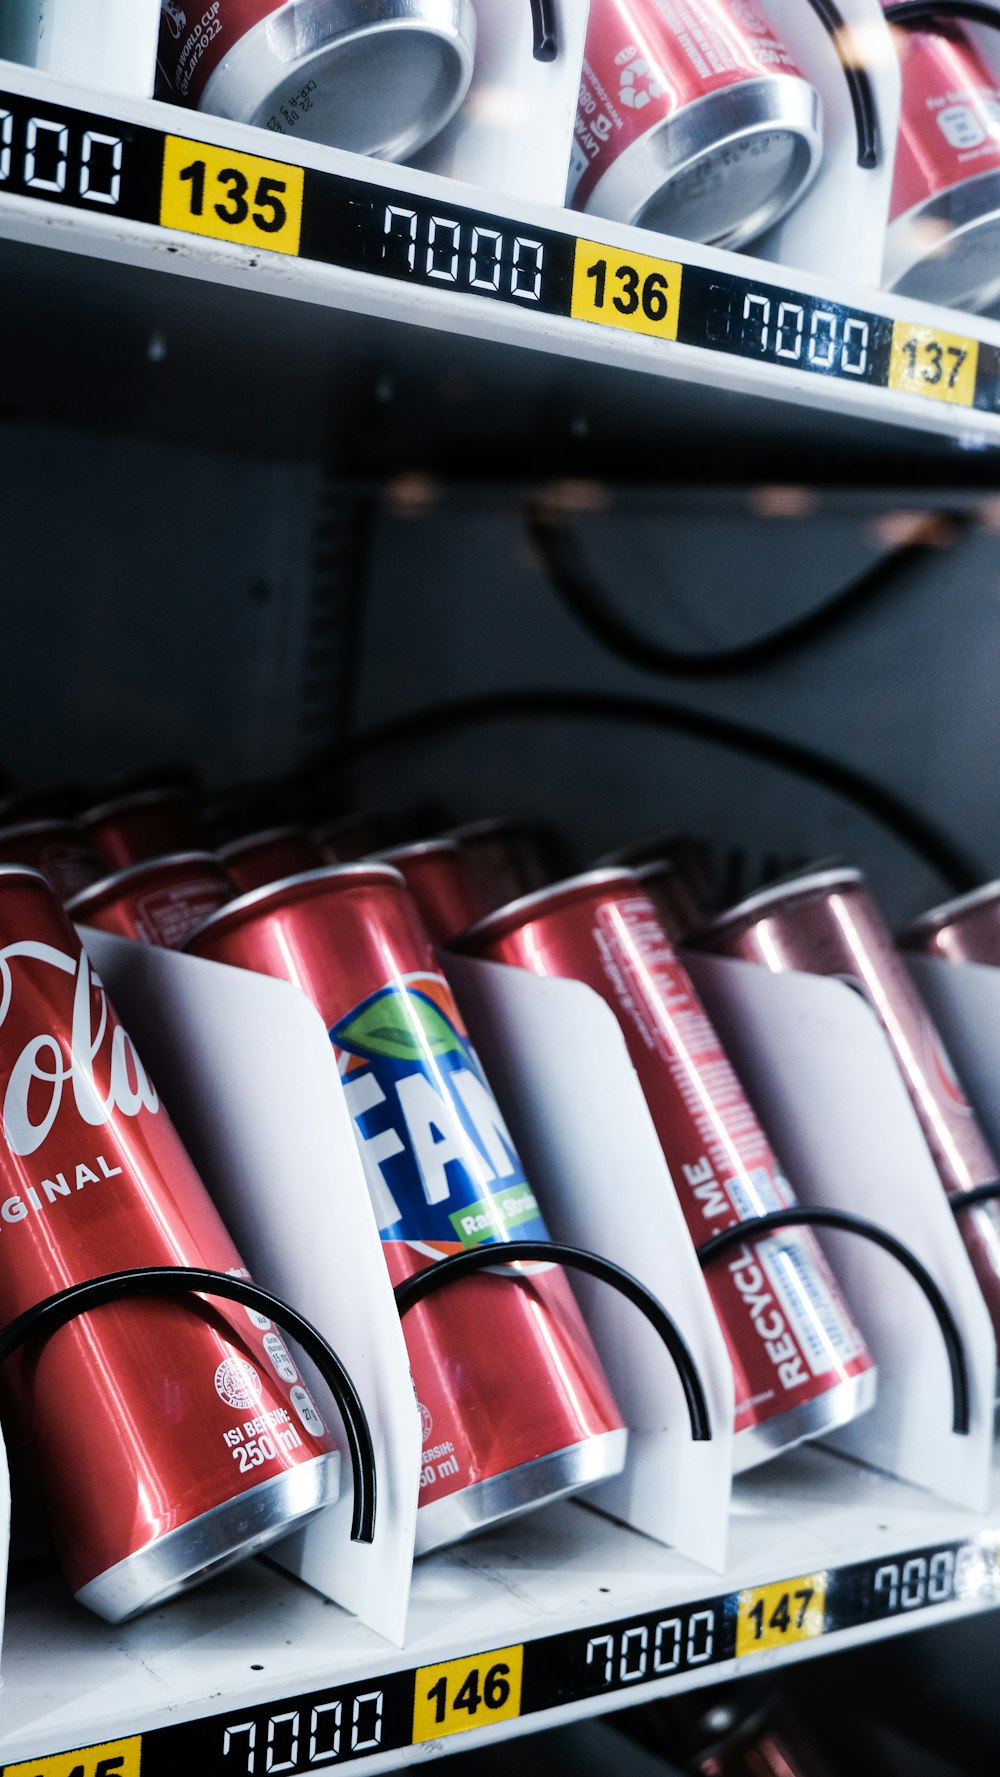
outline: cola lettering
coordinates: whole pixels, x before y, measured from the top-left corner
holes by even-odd
[[[71,1082],[76,1109],[82,1121],[91,1126],[101,1125],[116,1111],[131,1118],[144,1109],[154,1114],[159,1108],[159,1099],[126,1032],[116,1023],[111,1028],[107,1097],[103,1096],[94,1073],[111,1024],[107,1002],[100,982],[83,951],[78,960],[46,944],[23,940],[0,951],[0,1028],[8,1015],[13,997],[12,960],[21,959],[43,963],[75,978],[70,1057],[65,1061],[62,1045],[55,1034],[42,1032],[25,1045],[10,1071],[3,1103],[3,1129],[10,1150],[21,1158],[37,1151],[51,1130],[61,1105],[64,1087]],[[100,1012],[95,1032],[92,988],[100,997]]]

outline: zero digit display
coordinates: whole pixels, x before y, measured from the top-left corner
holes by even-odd
[[[678,338],[687,344],[706,343],[715,349],[790,369],[861,383],[885,383],[889,364],[891,325],[886,318],[788,290],[689,267],[685,269],[685,295]]]

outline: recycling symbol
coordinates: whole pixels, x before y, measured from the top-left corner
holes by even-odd
[[[620,71],[619,102],[627,108],[640,110],[652,100],[661,97],[667,88],[660,70],[639,56]]]

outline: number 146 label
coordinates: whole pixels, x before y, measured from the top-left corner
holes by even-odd
[[[572,317],[671,340],[677,338],[682,269],[680,264],[629,252],[625,253],[601,244],[578,239],[575,253],[571,311]]]

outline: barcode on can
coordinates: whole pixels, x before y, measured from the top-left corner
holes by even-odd
[[[757,1251],[775,1294],[796,1334],[804,1355],[814,1376],[824,1375],[861,1354],[864,1349],[860,1337],[826,1283],[824,1264],[819,1271],[813,1258],[803,1250],[803,1242],[795,1237],[767,1239],[761,1242]]]
[[[787,1207],[791,1199],[791,1193],[786,1186],[784,1195],[781,1188],[784,1183],[779,1174],[776,1178],[766,1168],[758,1167],[741,1174],[737,1173],[725,1179],[725,1188],[739,1220],[744,1221]]]

